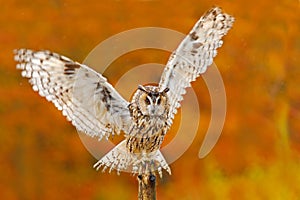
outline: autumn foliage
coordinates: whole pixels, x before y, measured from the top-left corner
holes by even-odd
[[[97,161],[84,147],[75,129],[52,104],[43,99],[32,90],[26,79],[22,78],[13,61],[13,49],[18,48],[49,49],[81,62],[96,45],[114,34],[137,27],[163,27],[187,33],[201,15],[213,5],[217,5],[236,18],[233,28],[227,35],[215,61],[222,75],[227,95],[227,113],[225,125],[220,139],[210,154],[203,159],[199,159],[197,155],[210,121],[210,98],[202,78],[192,85],[197,94],[201,112],[198,134],[190,147],[181,158],[171,165],[173,175],[164,174],[164,178],[158,181],[158,199],[298,199],[300,195],[300,17],[300,2],[295,0],[271,1],[195,1],[124,1],[33,1],[18,0],[1,2],[0,22],[0,199],[137,199],[137,180],[129,174],[124,173],[120,175],[97,172],[91,166]],[[165,64],[170,53],[156,50],[139,50],[125,55],[116,60],[104,74],[113,85],[124,71],[138,65],[152,62]],[[165,142],[171,141],[173,136],[171,131]],[[179,126],[175,122],[173,130]]]

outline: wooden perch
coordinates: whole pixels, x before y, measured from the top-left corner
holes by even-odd
[[[138,187],[138,200],[156,200],[156,176],[152,174],[144,174],[142,175],[138,175],[137,179],[138,179],[139,186]]]

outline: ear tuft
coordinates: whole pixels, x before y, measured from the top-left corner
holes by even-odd
[[[140,86],[139,84],[138,89],[146,93],[148,93],[145,87],[141,85]]]
[[[165,88],[162,92],[163,93],[167,93],[169,90],[169,88]]]

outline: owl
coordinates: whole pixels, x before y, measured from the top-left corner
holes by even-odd
[[[205,72],[212,63],[214,58],[217,54],[217,49],[222,46],[222,37],[227,34],[234,21],[233,17],[225,13],[218,7],[214,7],[203,15],[169,58],[158,85],[139,85],[134,93],[130,102],[124,99],[103,76],[87,66],[74,61],[64,56],[48,51],[35,51],[27,49],[15,50],[15,59],[18,63],[16,68],[22,70],[21,75],[27,78],[35,91],[55,105],[78,130],[92,137],[106,138],[122,132],[124,139],[93,166],[97,169],[123,171],[129,171],[135,174],[150,174],[158,172],[161,177],[163,169],[171,175],[171,170],[160,150],[164,138],[171,126],[175,115],[186,92],[186,88],[191,86],[191,82]]]

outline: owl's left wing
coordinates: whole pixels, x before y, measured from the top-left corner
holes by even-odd
[[[120,94],[114,89],[112,85],[108,83],[105,77],[85,65],[81,64],[61,55],[48,51],[34,51],[26,49],[15,50],[15,60],[20,63],[16,67],[22,71],[22,76],[28,78],[34,89],[37,92],[55,105],[77,129],[91,136],[96,136],[100,139],[118,133],[122,130],[126,131],[131,123],[130,114],[128,108],[128,102],[122,98]]]
[[[166,88],[169,88],[168,96],[170,104],[169,119],[168,124],[171,124],[175,114],[180,106],[180,102],[183,98],[183,96],[186,92],[186,88],[191,86],[190,83],[196,79],[201,74],[205,72],[208,66],[212,64],[214,58],[217,54],[217,48],[221,47],[222,43],[223,43],[221,39],[229,30],[232,26],[234,19],[233,17],[225,13],[224,14],[220,8],[216,7],[210,10],[203,15],[184,39],[176,50],[171,55],[160,80],[159,84],[160,92]]]

